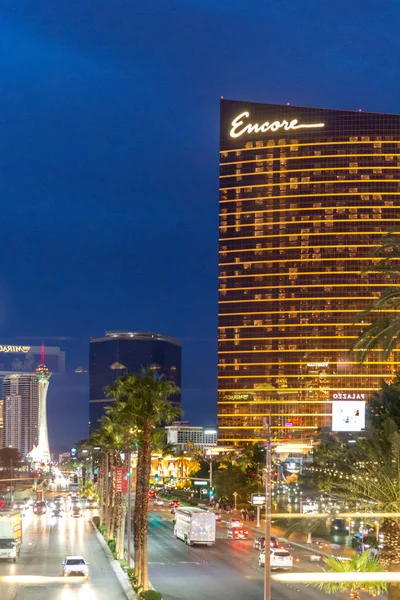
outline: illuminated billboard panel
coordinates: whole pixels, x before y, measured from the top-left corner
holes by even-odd
[[[339,432],[351,432],[362,431],[365,427],[365,401],[332,401],[332,431]]]

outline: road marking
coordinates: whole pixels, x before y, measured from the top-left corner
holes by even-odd
[[[179,561],[179,564],[193,564],[198,565],[202,564],[201,562],[191,561]]]

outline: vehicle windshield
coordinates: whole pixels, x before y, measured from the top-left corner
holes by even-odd
[[[65,564],[69,566],[76,566],[85,565],[85,561],[82,559],[70,559],[66,560]]]
[[[282,557],[286,557],[290,556],[290,553],[286,551],[275,551],[274,554],[276,556]]]
[[[39,501],[41,502],[37,502],[36,505],[37,507],[41,507],[46,506],[46,503],[43,501]]]
[[[0,539],[0,549],[10,549],[15,547],[15,541],[11,539]]]

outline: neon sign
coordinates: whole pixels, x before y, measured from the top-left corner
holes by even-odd
[[[4,345],[0,345],[0,352],[3,353],[17,353],[21,352],[24,353],[28,353],[31,348],[32,347],[26,346],[22,346]]]
[[[285,131],[312,128],[321,128],[326,125],[323,123],[300,124],[296,118],[290,121],[291,122],[285,120],[281,121],[265,122],[261,124],[256,123],[254,124],[249,123],[245,125],[243,119],[247,119],[251,116],[249,112],[245,111],[237,116],[231,123],[232,127],[230,131],[230,135],[232,138],[236,138],[246,133],[250,134],[255,133],[275,132],[283,128]]]

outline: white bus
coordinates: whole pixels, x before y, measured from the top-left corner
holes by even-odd
[[[210,546],[215,544],[216,528],[216,523],[215,514],[206,510],[194,507],[184,507],[180,506],[175,508],[175,513],[174,536],[184,541],[187,545],[198,544],[206,544]]]

